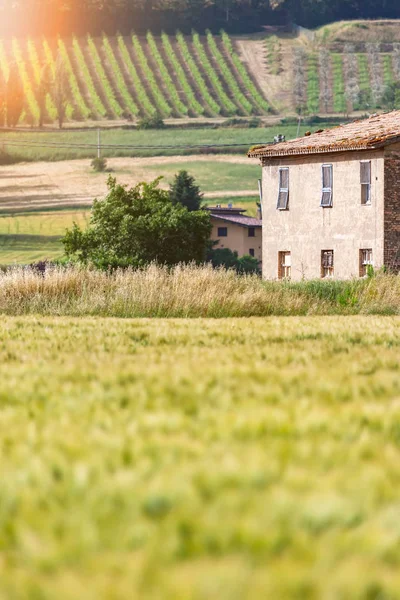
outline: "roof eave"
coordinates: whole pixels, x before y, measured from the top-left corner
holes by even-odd
[[[354,152],[359,151],[376,150],[400,142],[400,135],[392,138],[371,144],[354,145],[345,147],[341,146],[328,146],[324,148],[311,148],[284,150],[276,152],[272,152],[267,150],[256,150],[248,153],[248,157],[257,159],[270,158],[291,157],[309,155],[313,155],[337,153]]]

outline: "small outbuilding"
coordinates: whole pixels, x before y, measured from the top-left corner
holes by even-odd
[[[259,159],[262,165],[263,213],[263,276],[268,279],[289,278],[294,280],[331,277],[343,279],[366,275],[370,267],[378,268],[385,267],[395,272],[400,272],[400,110],[380,115],[374,115],[369,118],[286,142],[257,147],[250,150],[249,157]]]

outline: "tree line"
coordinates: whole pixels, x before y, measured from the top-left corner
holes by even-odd
[[[185,32],[195,28],[200,31],[207,29],[218,31],[221,27],[232,32],[243,32],[259,30],[262,25],[287,25],[294,22],[309,28],[340,19],[369,18],[400,18],[400,9],[398,0],[106,0],[63,0],[16,0],[12,3],[8,0],[0,0],[0,36],[15,35],[65,35],[90,33],[94,35],[105,32],[111,35],[117,32],[128,33],[133,30],[140,33],[150,30],[158,34],[162,30],[170,32],[180,29]]]

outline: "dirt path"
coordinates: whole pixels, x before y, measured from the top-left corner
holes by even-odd
[[[82,205],[91,205],[94,198],[104,196],[107,190],[106,181],[108,176],[103,173],[93,173],[90,168],[90,160],[81,160],[54,162],[24,163],[11,166],[0,167],[0,211],[28,210],[61,206],[66,207]],[[242,156],[222,155],[212,156],[192,156],[137,158],[115,158],[109,159],[108,164],[112,171],[110,175],[115,175],[122,184],[132,186],[141,181],[149,181],[158,176],[157,167],[166,164],[176,164],[189,163],[210,162],[226,164],[249,165],[249,160]],[[236,197],[253,195],[255,190],[243,190],[210,192],[205,194],[206,198]],[[168,185],[165,180],[160,186],[167,189]],[[154,172],[150,167],[154,166]]]

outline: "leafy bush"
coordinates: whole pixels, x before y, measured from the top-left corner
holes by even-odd
[[[155,129],[161,129],[165,128],[165,124],[162,117],[159,113],[155,113],[149,116],[146,116],[140,119],[137,124],[137,128],[140,130]]]
[[[210,215],[205,211],[189,211],[180,204],[173,204],[170,200],[168,192],[158,188],[159,178],[149,184],[142,183],[130,189],[117,184],[116,179],[110,177],[108,181],[108,196],[100,201],[94,201],[90,223],[87,229],[83,231],[75,223],[72,229],[68,230],[63,240],[66,256],[80,261],[85,264],[91,264],[101,269],[132,266],[138,268],[153,262],[169,266],[183,263],[204,261],[211,230]]]
[[[214,268],[223,267],[227,269],[232,269],[241,274],[255,274],[259,275],[260,273],[259,261],[255,258],[249,255],[246,255],[239,258],[237,251],[233,251],[227,248],[210,249],[207,256],[207,261],[211,263]]]
[[[95,172],[103,172],[106,170],[107,166],[107,160],[103,157],[96,157],[96,158],[92,160],[91,165],[92,167]]]

